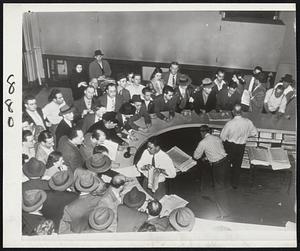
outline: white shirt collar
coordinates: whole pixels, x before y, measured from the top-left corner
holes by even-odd
[[[72,127],[72,123],[68,120],[67,121],[64,117],[64,121],[71,127]]]

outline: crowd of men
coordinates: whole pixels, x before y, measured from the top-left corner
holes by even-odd
[[[137,169],[145,175],[143,192],[134,187],[127,191],[126,187],[132,180],[110,169],[116,164],[109,158],[107,142],[114,142],[120,151],[128,146],[128,140],[135,140],[137,130],[146,134],[152,125],[152,119],[171,121],[177,113],[182,113],[188,110],[200,115],[213,111],[233,111],[234,118],[224,126],[220,138],[210,134],[210,130],[206,125],[200,128],[202,138],[194,154],[196,160],[204,156],[214,170],[215,180],[221,187],[216,194],[216,198],[224,204],[222,192],[226,182],[224,170],[230,169],[231,177],[231,185],[235,190],[238,186],[239,173],[247,137],[256,135],[257,131],[250,119],[242,118],[242,112],[271,113],[289,117],[293,115],[286,112],[295,100],[294,80],[288,73],[271,89],[268,79],[261,67],[256,66],[251,76],[235,73],[229,82],[224,81],[225,71],[218,70],[214,79],[204,78],[199,86],[192,85],[192,80],[188,75],[180,73],[180,65],[176,62],[172,62],[168,73],[156,68],[149,81],[142,81],[141,73],[119,73],[116,79],[111,78],[111,70],[108,62],[104,60],[102,50],[95,50],[95,60],[89,64],[89,77],[85,79],[81,65],[77,65],[74,74],[69,78],[74,100],[73,104],[67,104],[60,89],[52,89],[47,103],[43,108],[37,107],[36,97],[29,95],[23,98],[24,106],[22,122],[23,169],[22,192],[23,197],[22,210],[22,231],[24,235],[63,233],[158,231],[191,231],[195,222],[194,213],[186,207],[176,209],[167,216],[159,217],[162,207],[159,200],[167,192],[163,185],[166,178],[174,178],[176,174],[173,162],[166,153],[161,150],[157,138],[149,139],[147,147],[137,165]],[[150,168],[154,169],[160,183],[155,193],[147,188],[148,179],[147,174]],[[147,201],[145,192],[152,196],[153,200]],[[136,123],[141,118],[145,121],[144,126]],[[104,176],[109,177],[109,181],[104,182]]]

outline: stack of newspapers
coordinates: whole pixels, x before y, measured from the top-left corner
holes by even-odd
[[[191,168],[196,165],[196,161],[190,156],[184,152],[176,146],[172,147],[167,153],[172,160],[174,164],[175,168],[177,172],[185,172],[189,170]]]

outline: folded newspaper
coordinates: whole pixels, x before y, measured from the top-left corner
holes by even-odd
[[[175,167],[176,171],[186,172],[187,171],[192,167],[196,165],[196,161],[190,156],[184,152],[176,146],[174,146],[174,147],[167,151],[167,153],[172,160]]]
[[[162,210],[160,214],[160,217],[168,216],[173,210],[181,207],[185,207],[189,202],[174,194],[170,195],[166,195],[161,198],[160,202],[162,205]]]

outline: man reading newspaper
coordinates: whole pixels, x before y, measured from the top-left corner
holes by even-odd
[[[156,199],[160,199],[167,193],[167,189],[165,183],[166,178],[174,178],[176,175],[176,170],[172,161],[168,154],[161,150],[156,137],[148,139],[147,145],[147,149],[145,149],[141,157],[141,158],[137,164],[137,168],[144,176],[143,183],[143,187],[146,191],[150,195]]]

